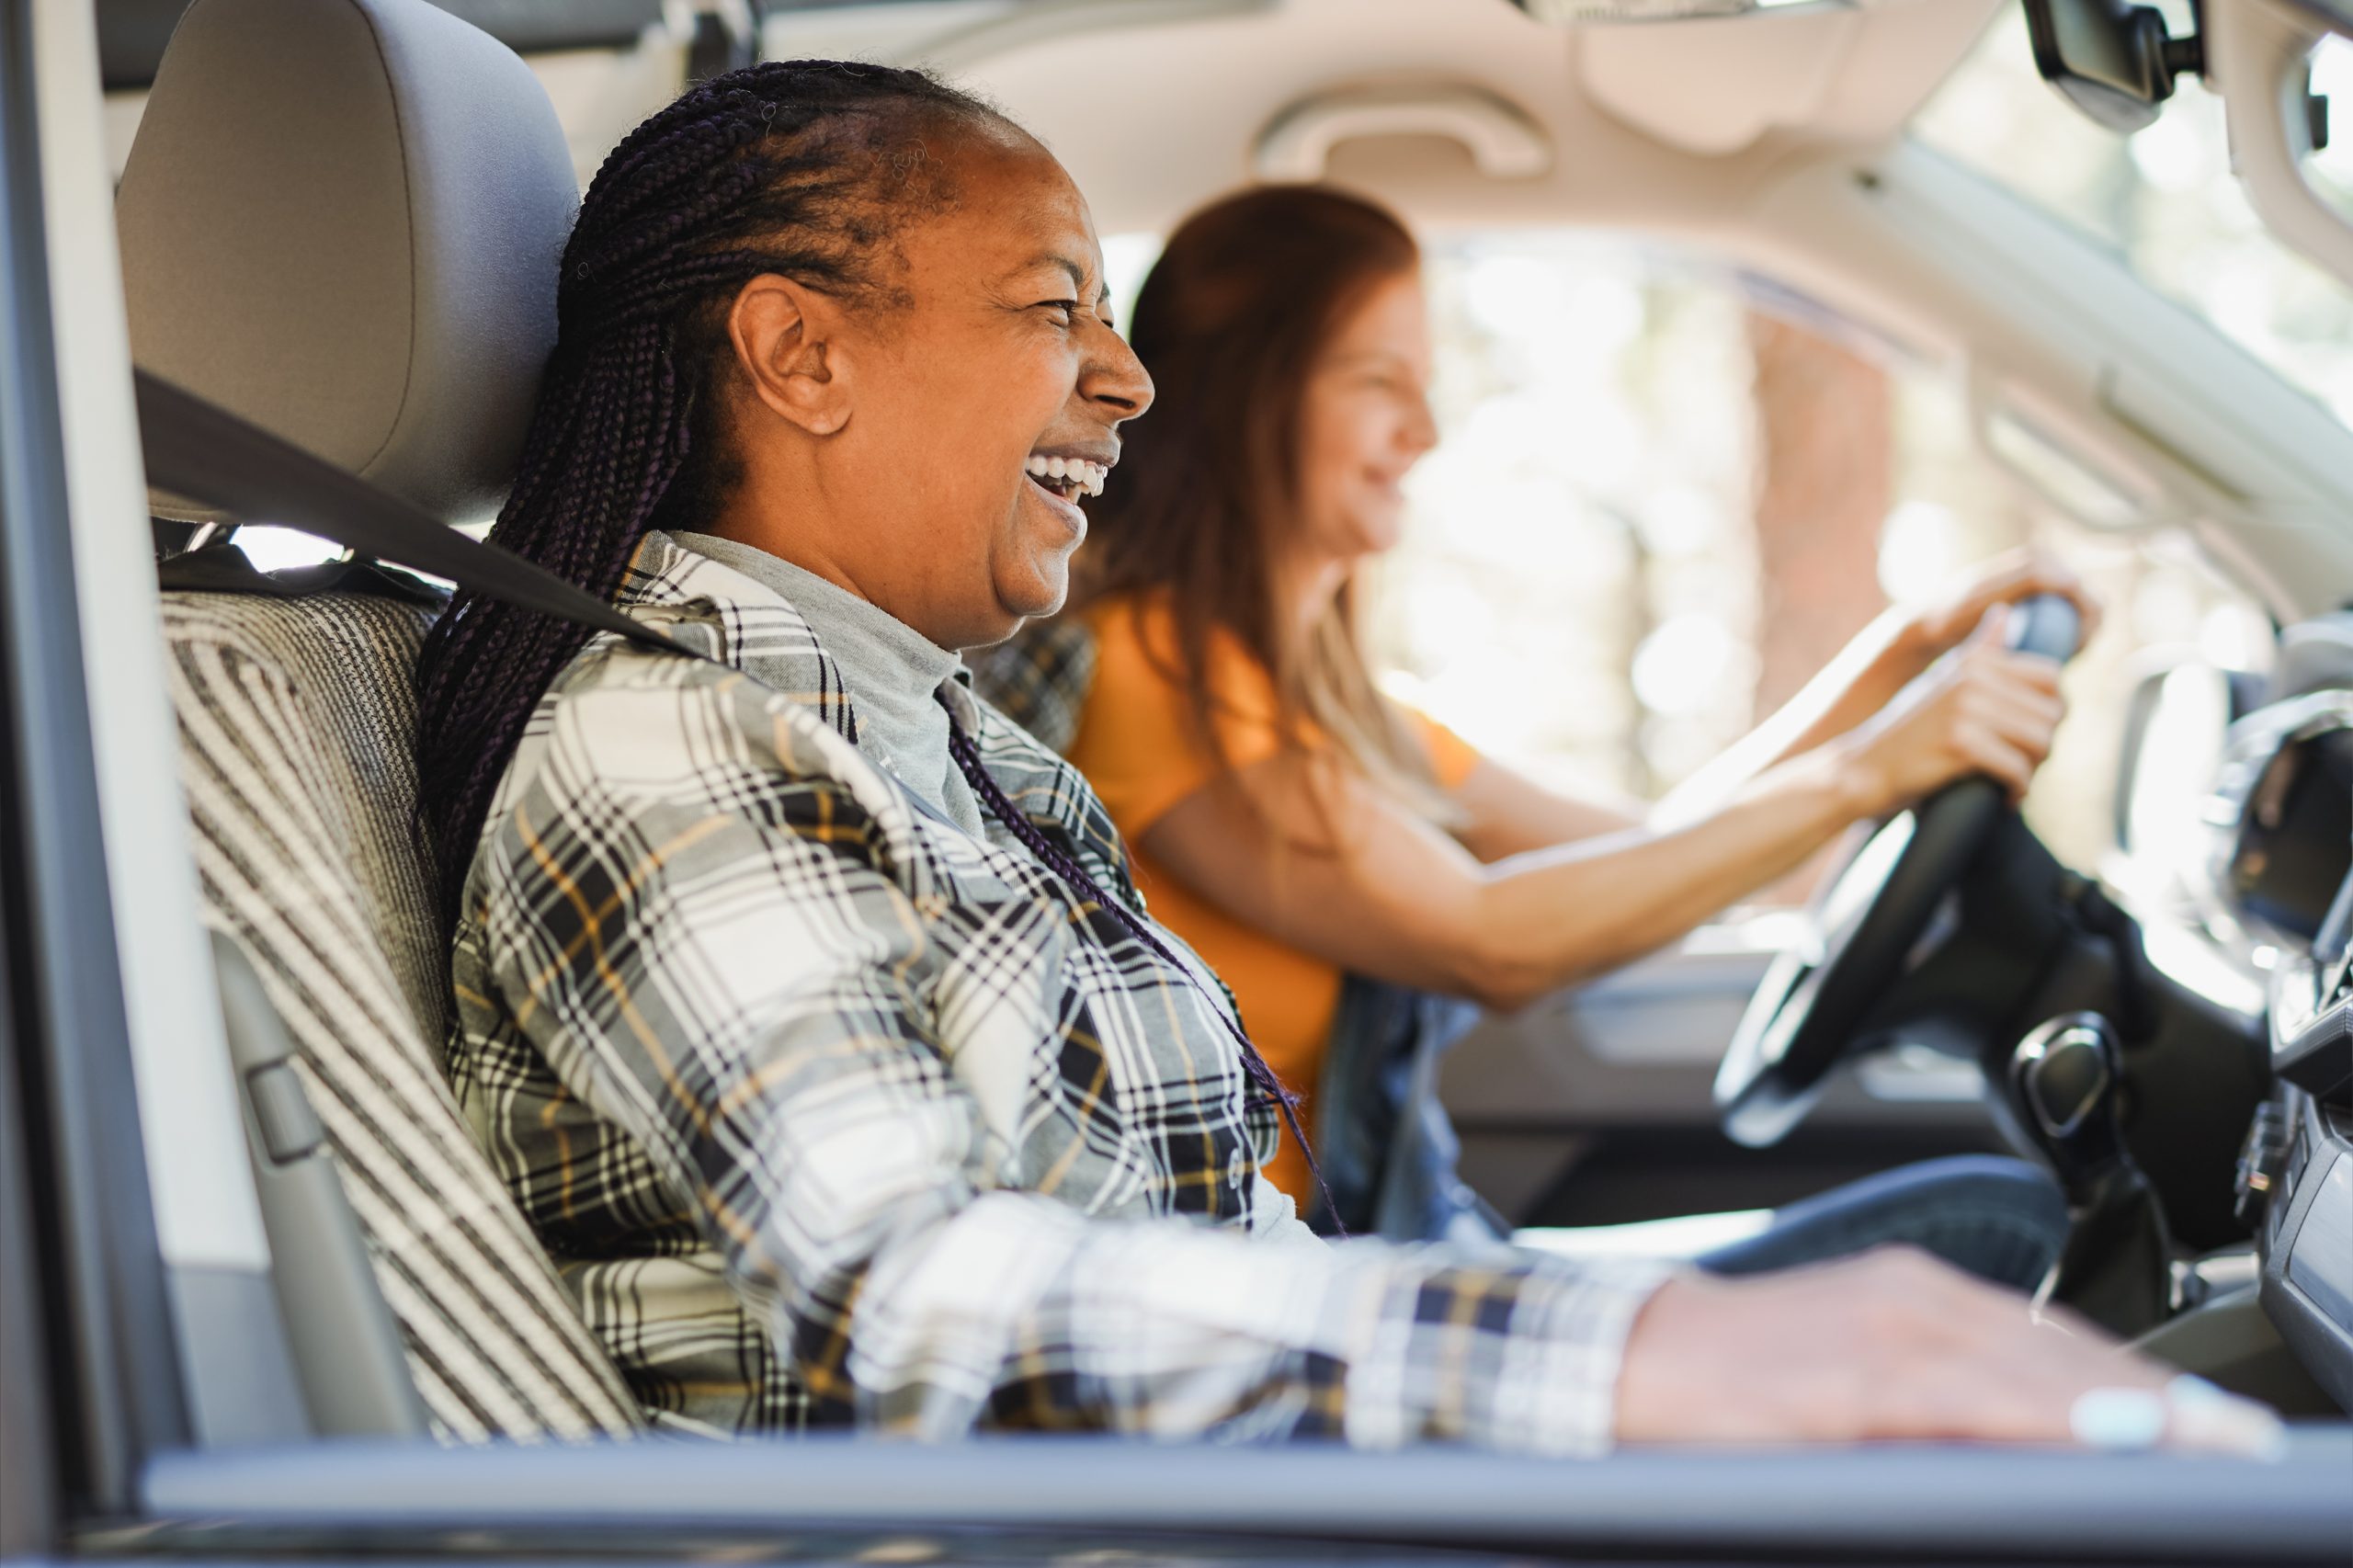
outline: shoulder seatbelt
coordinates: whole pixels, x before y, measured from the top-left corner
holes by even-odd
[[[669,652],[700,655],[533,562],[461,533],[422,509],[143,369],[134,369],[134,386],[147,478],[156,486],[253,522],[289,526],[369,556],[437,576],[489,597]]]

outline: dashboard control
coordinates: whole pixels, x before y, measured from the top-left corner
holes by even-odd
[[[2329,1104],[2353,1104],[2353,873],[2343,878],[2308,953],[2282,955],[2273,969],[2269,1006],[2272,1066],[2277,1076]]]
[[[2302,1366],[2340,1405],[2353,1411],[2353,1119],[2331,1110],[2291,1088],[2287,1101],[2296,1125],[2282,1176],[2273,1191],[2264,1226],[2257,1233],[2262,1263],[2260,1291],[2263,1309]]]
[[[2236,1197],[2235,1215],[2252,1232],[2263,1220],[2270,1197],[2282,1184],[2293,1132],[2285,1109],[2278,1101],[2267,1101],[2257,1107],[2236,1167],[2234,1188]]]
[[[2263,1215],[2256,1234],[2262,1263],[2261,1300],[2266,1313],[2308,1371],[2342,1405],[2353,1410],[2353,979],[2348,979],[2348,949],[2353,949],[2353,873],[2345,873],[2308,948],[2281,954],[2271,980],[2271,1061],[2281,1087],[2251,1125],[2239,1172],[2241,1202]]]

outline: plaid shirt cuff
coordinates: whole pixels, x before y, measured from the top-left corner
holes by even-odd
[[[1460,1441],[1503,1450],[1565,1458],[1607,1453],[1613,1441],[1617,1383],[1627,1339],[1641,1308],[1675,1270],[1665,1263],[1612,1259],[1568,1263],[1518,1253],[1465,1265],[1459,1258],[1401,1270],[1392,1251],[1366,1346],[1351,1358],[1347,1389],[1346,1436],[1352,1446],[1384,1449],[1427,1440]]]

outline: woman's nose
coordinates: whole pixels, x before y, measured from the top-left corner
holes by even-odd
[[[1154,387],[1150,375],[1125,339],[1107,327],[1097,335],[1103,347],[1083,368],[1079,391],[1088,401],[1104,406],[1116,423],[1143,415],[1154,399]]]
[[[1417,455],[1432,449],[1438,442],[1439,435],[1427,393],[1417,390],[1410,397],[1404,436],[1406,444]]]

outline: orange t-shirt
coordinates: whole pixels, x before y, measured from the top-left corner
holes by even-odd
[[[1233,992],[1251,1038],[1271,1067],[1292,1088],[1311,1095],[1319,1079],[1342,987],[1342,971],[1220,910],[1171,876],[1140,847],[1142,837],[1167,811],[1217,778],[1218,764],[1193,727],[1190,694],[1166,675],[1176,643],[1166,608],[1121,596],[1100,602],[1084,612],[1096,639],[1098,665],[1068,757],[1098,793],[1131,850],[1135,878],[1155,917],[1188,943]],[[1280,746],[1272,686],[1265,671],[1238,643],[1212,644],[1208,677],[1228,766],[1241,769],[1276,755]],[[1408,708],[1407,715],[1423,735],[1440,787],[1451,790],[1466,779],[1481,759],[1472,745],[1436,721]],[[1304,1158],[1287,1138],[1266,1174],[1306,1210],[1312,1187]]]

